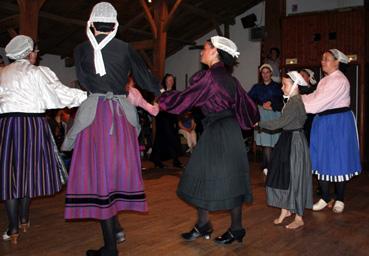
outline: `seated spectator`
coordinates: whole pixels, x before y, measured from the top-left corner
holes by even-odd
[[[188,148],[187,152],[192,152],[193,148],[196,146],[197,138],[195,128],[196,128],[196,124],[193,117],[191,112],[187,111],[180,118],[178,123],[179,127],[179,134],[183,135],[185,138],[187,142]]]

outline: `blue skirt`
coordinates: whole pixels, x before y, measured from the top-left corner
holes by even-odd
[[[279,130],[275,131],[268,131],[264,130],[260,131],[255,129],[254,133],[254,137],[256,145],[266,147],[274,147],[278,140],[280,135],[280,131]],[[281,112],[269,110],[265,110],[262,106],[258,106],[259,111],[260,115],[260,120],[263,121],[267,121],[276,119],[280,117],[281,116]]]
[[[313,121],[311,133],[310,146],[310,151],[313,173],[317,175],[319,180],[334,182],[341,182],[350,180],[353,176],[358,175],[361,171],[360,154],[359,150],[358,135],[354,116],[352,111],[343,112],[325,115],[316,115]]]

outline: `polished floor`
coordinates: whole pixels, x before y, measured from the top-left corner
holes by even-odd
[[[252,183],[254,198],[254,204],[244,206],[244,224],[247,230],[246,238],[243,243],[236,243],[226,246],[220,246],[209,240],[201,239],[191,242],[182,241],[179,234],[192,228],[196,218],[196,214],[193,208],[177,198],[175,191],[181,171],[177,169],[151,169],[151,163],[143,163],[148,169],[144,171],[145,187],[149,204],[149,210],[148,214],[120,213],[119,218],[126,231],[127,241],[119,245],[120,255],[135,256],[171,255],[186,256],[209,255],[222,255],[226,256],[241,255],[320,255],[328,256],[340,255],[369,255],[369,174],[365,173],[355,178],[347,185],[346,210],[341,214],[336,214],[328,209],[318,212],[306,211],[304,228],[294,231],[288,230],[282,226],[273,226],[272,221],[279,213],[278,209],[267,207],[265,203],[265,193],[263,183],[263,176],[257,163],[251,163]],[[87,248],[99,248],[102,244],[99,223],[92,221],[83,221],[67,222],[63,219],[64,201],[64,191],[53,197],[34,200],[31,206],[31,229],[26,233],[21,234],[18,245],[13,245],[5,241],[0,241],[0,256],[31,256],[35,255],[56,256],[75,256],[84,255]],[[224,212],[218,212],[210,215],[215,230],[213,237],[224,232],[228,228],[229,222],[228,214]],[[0,228],[5,229],[7,223],[3,203],[0,203]]]

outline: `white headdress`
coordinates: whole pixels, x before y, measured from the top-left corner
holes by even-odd
[[[238,58],[240,54],[241,53],[237,51],[237,47],[235,43],[229,39],[224,37],[218,36],[215,36],[211,37],[211,42],[215,48],[222,50],[226,52],[232,56]]]
[[[337,49],[330,49],[329,52],[331,52],[333,55],[339,62],[347,64],[348,62],[349,64],[349,58],[343,53]]]
[[[117,12],[111,4],[107,2],[100,2],[94,6],[89,19],[87,23],[87,35],[94,49],[94,59],[96,74],[98,74],[103,77],[106,73],[104,62],[101,51],[115,36],[117,32],[119,24],[117,18]],[[100,43],[97,42],[95,37],[91,31],[91,27],[94,22],[115,23],[114,30],[107,35]]]
[[[315,80],[315,76],[314,78],[315,73],[311,70],[307,68],[303,69],[303,72],[304,70],[307,74],[308,72],[309,78],[309,80],[310,84],[314,85],[318,82]]]
[[[11,39],[10,41],[6,46],[5,48],[6,56],[10,58],[11,59],[17,60],[22,59],[26,57],[32,52],[34,47],[34,43],[32,39],[30,37],[23,35],[18,35]]]
[[[291,71],[286,74],[291,78],[291,79],[293,82],[293,84],[288,95],[284,95],[282,96],[286,99],[289,99],[295,87],[296,88],[298,85],[303,86],[308,86],[307,82],[305,80],[299,73],[300,72],[295,71]]]
[[[272,73],[273,73],[273,69],[271,65],[270,64],[266,64],[266,63],[262,65],[261,65],[259,69],[260,73],[264,68],[268,68],[271,72]]]

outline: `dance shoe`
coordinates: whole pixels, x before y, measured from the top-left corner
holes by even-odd
[[[344,209],[344,202],[340,201],[336,200],[338,201],[335,201],[335,203],[333,207],[333,212],[338,213],[342,213]]]
[[[125,241],[126,241],[126,239],[124,231],[123,230],[121,231],[116,233],[116,239],[117,243],[121,243]]]
[[[118,256],[118,251],[116,250],[109,250],[104,247],[99,248],[101,249],[95,250],[90,250],[86,251],[86,256]]]
[[[322,199],[321,198],[318,202],[313,205],[313,211],[320,211],[324,209],[328,204],[327,202],[326,202]]]
[[[196,239],[200,237],[203,237],[208,240],[209,239],[210,239],[211,234],[213,231],[212,226],[209,221],[208,223],[201,227],[200,227],[196,224],[192,230],[190,232],[184,233],[181,234],[182,238],[187,241],[191,241]]]
[[[26,222],[28,223],[20,223],[19,226],[20,230],[22,230],[22,232],[26,233],[30,227],[30,221]]]
[[[18,243],[19,233],[10,234],[8,230],[7,230],[3,233],[2,237],[4,241],[9,241],[13,244],[17,244]]]
[[[263,173],[266,177],[267,176],[268,170],[269,169],[265,168],[263,169]]]
[[[177,159],[174,159],[173,162],[173,167],[179,168],[183,168],[183,164]]]
[[[246,233],[245,229],[235,230],[234,231],[229,229],[222,235],[214,239],[215,243],[220,244],[230,244],[234,242],[235,241],[242,242],[243,239]]]

